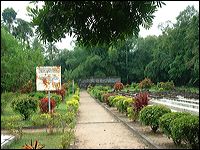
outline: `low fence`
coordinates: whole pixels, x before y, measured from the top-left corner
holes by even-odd
[[[114,82],[120,81],[121,83],[121,78],[119,77],[110,77],[106,78],[94,78],[84,79],[80,79],[78,80],[78,84],[80,88],[84,88],[86,89],[88,85],[93,85],[91,86],[97,85],[112,86],[116,83]]]

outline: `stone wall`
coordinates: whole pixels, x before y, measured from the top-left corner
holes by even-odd
[[[80,79],[78,80],[78,84],[80,88],[84,88],[86,89],[88,85],[93,85],[91,86],[98,85],[103,85],[107,86],[106,85],[110,86],[114,86],[115,82],[120,81],[121,83],[121,78],[119,77],[109,77],[105,78],[96,78]]]

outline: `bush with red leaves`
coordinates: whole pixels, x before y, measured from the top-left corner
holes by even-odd
[[[54,91],[52,92],[62,96],[62,101],[64,101],[64,98],[66,90],[63,88],[60,90]]]
[[[48,113],[49,111],[49,107],[48,98],[42,98],[40,101],[40,105],[39,103],[41,113]],[[50,108],[51,106],[50,111],[53,112],[56,105],[56,103],[54,99],[50,99]]]
[[[137,113],[138,112],[144,107],[148,105],[149,97],[148,98],[149,94],[146,92],[142,93],[140,93],[135,96],[135,102],[133,104],[134,109]]]
[[[114,87],[115,91],[121,91],[124,87],[123,83],[122,83],[118,81],[118,82],[115,83]]]
[[[139,87],[142,89],[147,89],[151,88],[151,87],[153,84],[154,83],[150,80],[152,79],[146,78],[139,83]]]
[[[108,98],[111,96],[117,95],[114,93],[105,93],[107,94],[103,94],[103,101],[107,104],[109,104]]]

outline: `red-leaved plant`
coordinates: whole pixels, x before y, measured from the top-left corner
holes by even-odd
[[[41,113],[48,113],[49,111],[49,107],[48,98],[42,98],[40,101],[40,106],[39,104],[40,108]],[[56,105],[56,103],[54,99],[50,99],[50,112],[53,112]]]
[[[144,107],[148,105],[149,98],[149,94],[146,92],[142,93],[140,93],[135,96],[134,99],[135,97],[135,102],[133,104],[134,109],[137,113],[138,112]]]
[[[57,90],[55,93],[62,96],[62,101],[64,101],[65,91],[65,89],[63,87],[61,90]]]
[[[108,98],[111,96],[117,95],[114,93],[105,93],[107,94],[103,94],[103,101],[107,104],[109,104]]]
[[[123,83],[122,83],[118,81],[117,81],[114,86],[114,90],[117,91],[119,91],[123,89],[124,87]]]

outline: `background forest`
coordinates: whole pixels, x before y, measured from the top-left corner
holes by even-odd
[[[124,84],[141,81],[146,77],[150,78],[154,83],[159,82],[173,81],[176,86],[199,86],[199,12],[193,7],[189,6],[178,15],[174,24],[169,21],[161,24],[159,28],[163,31],[160,36],[149,36],[145,38],[139,37],[130,37],[123,41],[117,41],[111,46],[101,45],[94,47],[83,46],[77,43],[73,50],[59,49],[52,43],[43,44],[35,35],[34,29],[31,24],[17,17],[17,13],[11,8],[5,9],[2,14],[1,29],[1,93],[5,91],[17,91],[23,89],[30,80],[35,88],[35,70],[36,66],[61,65],[62,71],[62,81],[65,82],[72,79],[80,79],[94,77],[121,77],[121,79]]]

